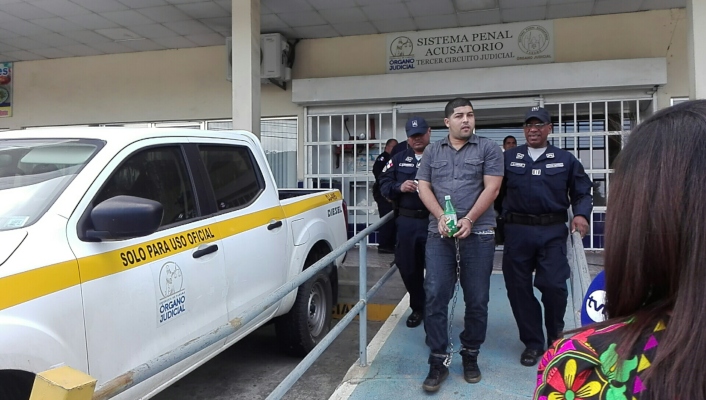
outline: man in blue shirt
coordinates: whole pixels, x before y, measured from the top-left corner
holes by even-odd
[[[407,122],[405,127],[409,148],[392,156],[382,174],[380,180],[380,188],[382,195],[394,201],[396,205],[397,246],[395,252],[395,260],[404,284],[409,294],[409,301],[412,312],[405,323],[411,328],[419,326],[423,321],[425,301],[425,294],[423,285],[424,279],[425,256],[424,251],[427,238],[426,230],[429,213],[420,199],[415,178],[424,150],[429,143],[431,130],[423,117],[412,117]]]
[[[583,237],[589,230],[588,222],[592,209],[591,182],[580,162],[569,152],[548,144],[547,139],[552,130],[551,116],[543,107],[533,107],[526,113],[524,127],[526,144],[504,151],[505,170],[504,187],[506,191],[502,206],[505,223],[505,236],[503,260],[503,274],[511,307],[519,329],[520,339],[526,347],[520,358],[521,365],[534,366],[543,354],[545,344],[554,342],[564,328],[564,317],[568,296],[567,281],[570,271],[566,254],[568,230],[566,224],[568,218],[567,211],[571,205],[574,217],[571,223],[571,232],[578,230]],[[548,337],[546,343],[542,326],[542,308],[533,293],[533,285],[542,293],[541,300],[544,307],[544,322]]]
[[[425,319],[426,343],[431,351],[429,357],[430,371],[423,384],[423,390],[430,392],[437,391],[448,374],[448,369],[443,363],[449,355],[448,306],[454,292],[455,284],[458,279],[462,288],[465,305],[464,329],[460,334],[462,360],[465,380],[470,383],[478,383],[482,378],[477,362],[480,347],[486,336],[490,279],[492,271],[495,246],[494,229],[496,219],[492,205],[501,185],[503,173],[503,159],[500,147],[490,139],[475,136],[475,116],[471,101],[459,97],[451,101],[445,107],[445,123],[449,130],[448,137],[427,146],[417,175],[420,197],[430,212],[426,253],[426,274],[424,284],[427,302]],[[449,229],[443,216],[443,207],[445,195],[450,195],[457,214],[458,231],[452,239],[448,237]]]

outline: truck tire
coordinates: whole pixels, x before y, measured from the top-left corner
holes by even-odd
[[[31,394],[34,381],[34,374],[23,371],[9,370],[11,371],[0,371],[0,399],[6,400],[28,400]]]
[[[304,283],[298,289],[297,296],[291,310],[286,314],[276,319],[275,329],[280,348],[286,353],[293,356],[302,357],[310,352],[330,330],[332,314],[332,289],[329,277],[324,271],[320,272]]]

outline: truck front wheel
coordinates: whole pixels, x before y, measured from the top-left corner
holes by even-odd
[[[314,276],[299,287],[296,298],[291,310],[286,314],[276,319],[275,328],[277,336],[281,349],[288,354],[295,356],[304,356],[313,349],[330,330],[332,311],[332,289],[329,277],[323,270]]]
[[[35,375],[28,372],[16,370],[5,370],[0,372],[0,399],[7,400],[25,400],[29,399],[33,386]]]

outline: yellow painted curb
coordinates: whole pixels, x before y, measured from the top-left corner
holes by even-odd
[[[67,366],[63,366],[37,374],[34,382],[30,400],[91,400],[96,386],[96,379],[82,372]]]
[[[396,304],[368,304],[367,311],[368,320],[373,321],[386,321],[387,319],[392,313],[396,306]],[[334,319],[341,319],[354,307],[356,303],[339,303],[334,307],[332,315]],[[359,318],[357,315],[355,319]]]

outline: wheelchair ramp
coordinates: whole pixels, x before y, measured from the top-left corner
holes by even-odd
[[[494,273],[491,278],[488,331],[486,341],[482,347],[478,360],[483,379],[478,384],[468,384],[463,378],[461,355],[454,354],[448,377],[438,392],[429,394],[422,390],[422,383],[428,372],[428,347],[424,344],[425,335],[423,325],[416,328],[406,328],[405,321],[410,313],[406,296],[368,347],[368,367],[353,366],[331,399],[350,399],[354,400],[387,399],[409,400],[432,396],[436,399],[479,399],[488,400],[497,399],[510,400],[531,398],[536,384],[536,367],[524,367],[518,361],[524,346],[519,340],[519,335],[509,304],[502,275]],[[464,303],[460,292],[453,320],[453,342],[455,352],[460,348],[459,335],[463,328]],[[574,328],[574,309],[570,300],[565,314],[566,330]],[[535,289],[535,294],[539,299],[539,294]]]

